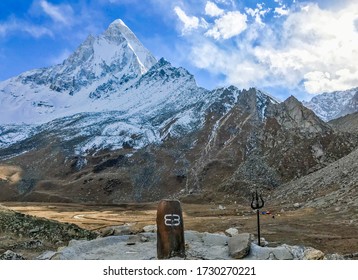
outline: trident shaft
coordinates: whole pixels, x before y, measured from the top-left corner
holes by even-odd
[[[260,241],[260,224],[259,209],[263,207],[264,205],[264,201],[261,195],[258,194],[257,190],[252,194],[252,198],[251,207],[252,209],[256,210],[257,214],[257,221],[258,239],[258,245],[261,246]]]

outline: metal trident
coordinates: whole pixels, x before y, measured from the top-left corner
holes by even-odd
[[[257,221],[258,239],[258,245],[261,246],[260,241],[260,226],[259,209],[262,208],[264,205],[264,201],[261,194],[259,195],[256,189],[255,193],[252,193],[252,197],[251,208],[255,210],[256,210],[257,214]]]

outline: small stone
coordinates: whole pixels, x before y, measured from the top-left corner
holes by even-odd
[[[225,229],[225,233],[229,236],[231,237],[239,234],[239,232],[237,228],[230,228],[226,230]]]
[[[336,254],[329,254],[328,256],[327,254],[324,258],[324,260],[344,260],[344,257],[342,255]]]
[[[39,227],[36,227],[30,230],[29,231],[30,234],[39,232],[40,231]]]
[[[53,251],[47,251],[43,253],[36,258],[38,260],[49,260],[57,253]]]
[[[150,240],[148,238],[144,236],[140,236],[140,241],[143,242],[147,242]]]
[[[266,238],[261,237],[260,240],[260,244],[263,248],[264,247],[266,246],[270,243],[264,239]]]
[[[103,237],[114,235],[114,229],[112,228],[106,228],[100,231],[100,235]]]
[[[303,258],[305,260],[322,260],[324,257],[324,253],[321,251],[316,249],[310,248],[306,250],[305,250]]]
[[[144,226],[143,229],[144,232],[157,232],[157,226],[155,225],[146,225],[148,226]]]

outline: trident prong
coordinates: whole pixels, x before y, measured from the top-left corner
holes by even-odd
[[[261,194],[259,196],[257,191],[256,189],[255,193],[252,193],[252,197],[251,208],[255,210],[257,210],[263,207],[264,205],[264,201]],[[260,202],[259,200],[260,198]]]
[[[259,209],[262,208],[264,205],[264,201],[261,194],[259,196],[257,189],[256,189],[255,193],[252,193],[252,197],[251,206],[252,209],[256,210],[257,216],[257,221],[258,239],[258,245],[261,246],[260,241],[260,226]]]

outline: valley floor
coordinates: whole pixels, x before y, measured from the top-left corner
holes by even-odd
[[[264,209],[262,211],[271,211],[269,215],[260,215],[261,225],[261,236],[272,244],[281,244],[310,246],[320,250],[327,254],[336,253],[349,256],[358,252],[358,212],[343,212],[332,210],[321,210],[310,208],[298,208],[281,206]],[[74,224],[85,229],[99,232],[110,226],[129,224],[133,232],[140,232],[145,225],[155,225],[157,203],[146,203],[111,205],[87,205],[77,204],[6,202],[1,204],[8,208],[21,213]],[[201,232],[223,232],[227,229],[233,227],[238,228],[239,232],[247,232],[256,234],[256,214],[247,206],[233,204],[229,205],[209,204],[190,204],[182,203],[185,230],[193,230]]]

